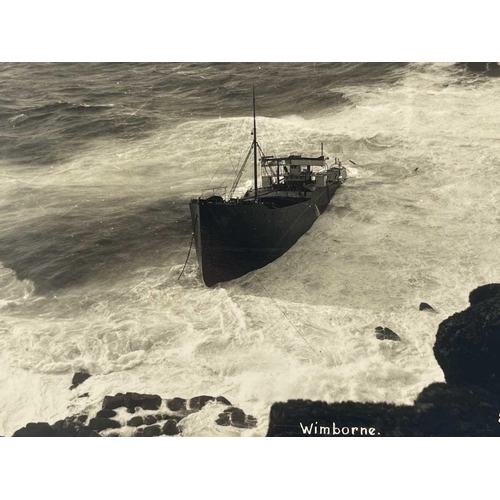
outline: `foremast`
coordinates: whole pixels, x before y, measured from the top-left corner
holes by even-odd
[[[256,116],[255,93],[255,86],[253,86],[253,136],[254,170],[254,192],[255,200],[257,200],[258,190],[258,186],[257,181],[258,177],[257,172],[257,146],[256,123]]]

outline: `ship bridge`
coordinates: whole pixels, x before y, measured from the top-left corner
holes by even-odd
[[[307,157],[300,155],[290,155],[285,157],[265,156],[261,156],[262,178],[262,186],[266,187],[283,182],[285,182],[291,186],[296,185],[303,185],[313,182],[312,176],[316,173],[312,167],[321,167],[322,170],[327,168],[326,159],[323,155],[318,157]]]

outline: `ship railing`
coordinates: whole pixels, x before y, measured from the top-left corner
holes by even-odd
[[[219,196],[223,198],[224,199],[226,199],[227,195],[227,187],[215,187],[213,188],[207,188],[202,190],[201,192],[200,199],[207,199],[214,196]]]

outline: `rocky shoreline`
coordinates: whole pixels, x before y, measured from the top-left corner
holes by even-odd
[[[470,293],[468,308],[449,317],[439,325],[434,348],[435,358],[444,372],[446,383],[433,383],[423,390],[412,405],[396,405],[384,403],[369,403],[345,402],[329,404],[321,401],[297,400],[272,404],[267,436],[305,436],[309,437],[346,436],[500,436],[500,284],[489,284],[477,288]],[[217,410],[215,423],[220,426],[230,426],[241,429],[248,429],[257,427],[257,419],[231,404],[226,398],[202,395],[188,399],[181,398],[163,399],[158,395],[126,392],[104,397],[101,408],[94,414],[77,414],[51,424],[44,422],[30,423],[15,432],[13,437],[109,437],[132,436],[137,437],[182,436],[184,418],[201,410],[208,405]],[[401,341],[399,335],[386,327],[376,327],[376,337],[382,341]],[[74,375],[70,389],[77,387],[92,375],[80,371]],[[429,304],[421,303],[419,310],[435,312]]]
[[[216,405],[220,411],[215,423],[222,426],[231,426],[241,429],[255,428],[258,421],[251,415],[247,415],[242,409],[232,406],[227,399],[221,396],[215,397],[205,395],[194,397],[189,400],[177,397],[172,399],[162,399],[159,395],[132,393],[128,392],[104,397],[101,409],[91,418],[86,414],[74,415],[51,424],[46,422],[30,423],[15,432],[12,437],[145,437],[182,435],[184,418],[203,409],[206,405]]]
[[[275,403],[271,409],[268,436],[302,436],[313,437],[336,436],[447,436],[451,437],[470,436],[500,436],[500,284],[489,284],[477,288],[470,293],[468,308],[449,317],[439,325],[434,348],[435,358],[444,372],[446,383],[433,383],[423,390],[412,405],[397,405],[381,403],[363,403],[347,402],[328,404],[324,402],[305,400],[292,400],[285,403]],[[398,341],[397,334],[378,326],[377,337],[381,340]],[[421,305],[420,310],[431,310],[429,304]]]

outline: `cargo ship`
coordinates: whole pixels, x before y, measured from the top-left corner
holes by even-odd
[[[200,197],[191,200],[190,205],[194,242],[201,276],[206,286],[211,287],[219,283],[231,280],[263,267],[280,257],[291,248],[325,210],[336,191],[347,178],[347,170],[337,158],[329,167],[321,143],[321,153],[318,157],[293,154],[286,156],[265,156],[257,140],[257,133],[254,88],[253,93],[253,139],[245,159],[230,188],[224,187],[204,191]],[[253,187],[240,197],[233,196],[247,164],[253,153]]]

